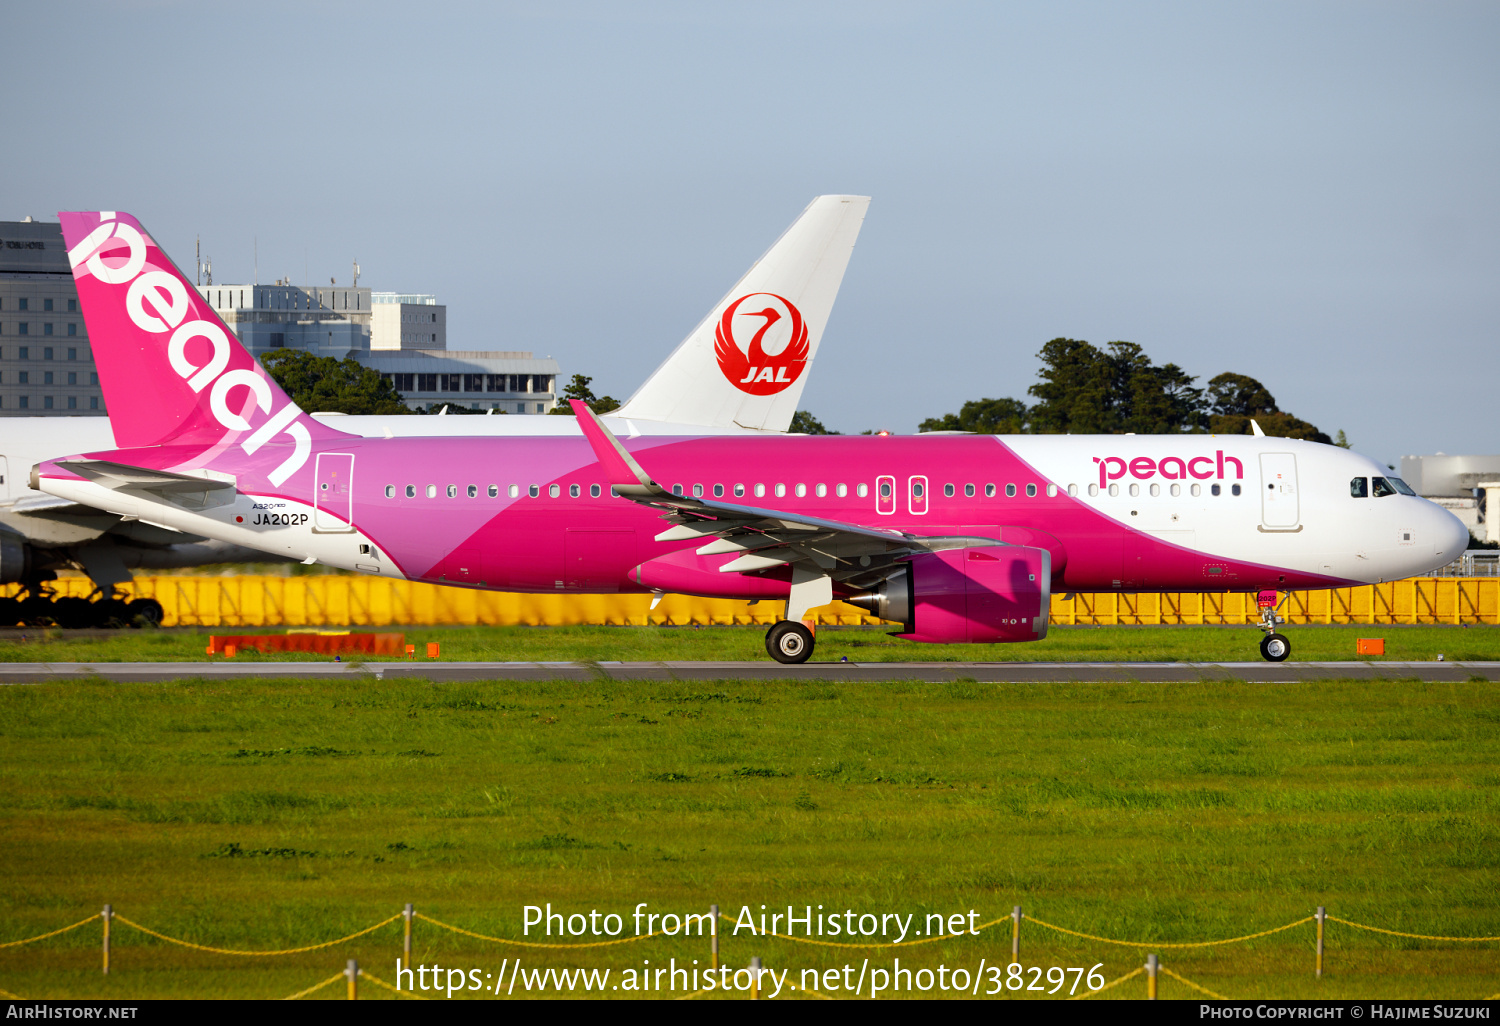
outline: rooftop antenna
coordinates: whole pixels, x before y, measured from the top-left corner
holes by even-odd
[[[258,286],[258,236],[254,236],[254,284]]]
[[[206,285],[210,286],[213,284],[211,258],[208,258],[204,263],[204,268],[206,280]]]
[[[361,270],[356,258],[353,263],[353,287],[357,288],[359,275]]]
[[[197,273],[195,281],[195,285],[201,286],[202,280],[201,237],[195,235],[195,259],[197,266]]]

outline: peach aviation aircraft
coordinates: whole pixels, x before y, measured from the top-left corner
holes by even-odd
[[[925,642],[1017,642],[1045,637],[1051,590],[1238,590],[1262,593],[1264,658],[1280,661],[1290,653],[1273,601],[1277,592],[1404,578],[1445,564],[1464,548],[1468,532],[1452,514],[1419,497],[1366,458],[1337,447],[1261,436],[920,436],[648,435],[621,440],[582,404],[574,404],[582,437],[365,437],[345,433],[300,411],[243,349],[134,219],[121,212],[61,214],[81,300],[89,316],[118,448],[45,461],[33,469],[34,486],[53,495],[194,534],[376,575],[498,590],[565,592],[667,592],[786,601],[785,617],[767,632],[767,650],[780,662],[804,662],[815,646],[806,611],[841,596],[903,626],[898,636]],[[754,292],[726,297],[713,328],[728,382],[745,393],[781,379],[774,353],[797,353],[807,327],[797,304],[781,295]]]

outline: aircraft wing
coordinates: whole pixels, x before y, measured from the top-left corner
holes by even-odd
[[[741,553],[719,568],[722,573],[748,573],[783,565],[792,567],[794,581],[824,578],[852,588],[865,588],[887,577],[893,564],[910,555],[978,545],[1004,544],[998,539],[970,536],[924,536],[888,529],[880,529],[777,510],[720,502],[708,498],[676,495],[654,481],[584,403],[576,400],[572,402],[579,423],[618,495],[660,509],[672,526],[655,536],[657,541],[704,539],[698,555]]]
[[[239,493],[233,481],[151,469],[106,460],[57,461],[55,465],[72,472],[106,488],[166,503],[196,512],[233,503]]]

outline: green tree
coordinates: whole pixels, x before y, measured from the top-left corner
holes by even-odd
[[[273,379],[303,411],[374,415],[408,414],[412,413],[391,383],[377,372],[351,359],[338,360],[331,357],[321,357],[298,349],[278,349],[264,355],[259,361]]]
[[[571,381],[564,387],[563,402],[558,403],[550,413],[557,415],[575,415],[567,400],[579,400],[585,402],[597,414],[603,414],[620,408],[620,402],[609,396],[595,396],[590,387],[593,377],[580,374],[574,374]]]
[[[1334,445],[1347,449],[1352,448],[1352,444],[1348,439],[1343,429],[1339,429],[1333,441]]]
[[[812,435],[836,435],[841,433],[827,429],[810,411],[800,410],[794,414],[789,429],[790,433],[798,433]]]
[[[946,414],[939,418],[928,418],[919,425],[918,432],[947,431],[962,431],[983,434],[1011,434],[1028,433],[1029,427],[1030,411],[1026,404],[1013,398],[985,399],[965,401],[958,414]]]
[[[1039,401],[1031,408],[1031,429],[1037,433],[1175,433],[1199,429],[1203,418],[1203,391],[1192,386],[1196,379],[1174,364],[1154,365],[1139,344],[1120,341],[1109,343],[1106,352],[1085,341],[1061,338],[1048,341],[1037,355],[1043,364],[1037,375],[1041,380],[1027,391]]]
[[[1209,412],[1207,429],[1216,434],[1252,434],[1251,418],[1270,436],[1303,439],[1331,445],[1333,440],[1313,425],[1279,409],[1274,398],[1266,387],[1256,379],[1228,371],[1208,381]]]

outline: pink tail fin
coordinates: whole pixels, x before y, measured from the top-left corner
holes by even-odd
[[[166,445],[211,449],[213,466],[261,473],[277,488],[307,464],[313,438],[341,436],[304,414],[258,364],[135,218],[124,212],[60,212],[60,220],[117,444],[124,448]]]

